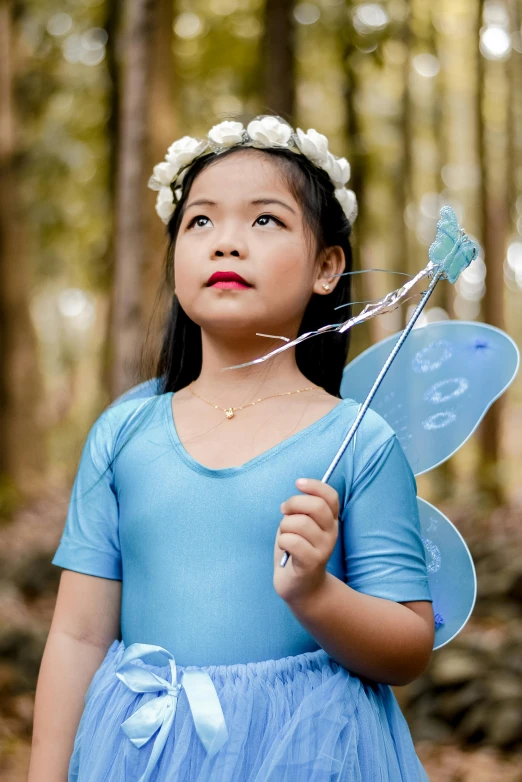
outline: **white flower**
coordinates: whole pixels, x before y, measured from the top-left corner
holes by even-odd
[[[330,153],[328,153],[326,162],[322,167],[329,175],[332,181],[336,187],[341,188],[349,181],[351,173],[350,165],[345,158],[336,158]]]
[[[280,121],[277,117],[268,116],[258,120],[253,120],[248,124],[247,129],[248,134],[254,143],[254,146],[263,147],[276,147],[280,146],[284,147],[288,146],[288,142],[292,133],[292,128],[288,125]]]
[[[357,203],[355,193],[351,190],[345,188],[335,189],[335,196],[340,203],[344,213],[350,222],[354,221],[357,215]]]
[[[184,136],[173,143],[168,149],[165,157],[167,161],[177,167],[178,170],[189,164],[204,151],[208,144],[207,140],[200,141],[194,138],[188,136]]]
[[[194,161],[206,151],[218,153],[222,150],[244,144],[262,149],[277,148],[285,148],[295,152],[296,148],[312,162],[327,173],[335,188],[335,195],[348,219],[352,222],[357,215],[357,202],[354,192],[344,187],[350,178],[350,166],[346,158],[338,158],[328,151],[328,138],[311,128],[305,133],[300,127],[295,131],[282,117],[269,115],[260,115],[249,123],[246,130],[240,121],[225,120],[213,126],[203,141],[189,136],[185,136],[172,143],[167,152],[163,161],[154,166],[153,173],[148,182],[148,187],[158,192],[156,203],[156,211],[164,223],[168,223],[183,193],[182,184]]]
[[[223,147],[229,147],[241,143],[243,139],[243,134],[244,128],[242,122],[232,121],[224,121],[212,127],[208,134],[208,138],[215,143]]]
[[[174,210],[173,195],[170,187],[163,187],[159,190],[155,208],[158,215],[166,225],[167,224]]]
[[[179,169],[171,163],[164,161],[154,166],[153,171],[153,175],[149,178],[148,187],[153,190],[159,190],[163,187],[168,187],[174,179]]]
[[[297,138],[296,143],[303,154],[310,160],[321,167],[323,167],[327,160],[328,150],[328,141],[326,137],[315,130],[310,128],[306,134],[298,127],[296,131]]]

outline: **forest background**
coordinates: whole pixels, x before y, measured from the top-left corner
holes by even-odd
[[[418,325],[448,318],[488,323],[506,330],[519,346],[522,338],[522,3],[518,0],[384,0],[374,3],[339,0],[132,0],[0,0],[0,539],[0,781],[25,780],[31,736],[34,691],[61,570],[50,564],[63,527],[72,483],[88,428],[114,397],[153,374],[164,309],[171,293],[160,287],[166,240],[147,182],[154,164],[162,160],[169,145],[183,135],[203,137],[221,119],[247,120],[257,113],[276,113],[305,130],[311,127],[328,136],[331,150],[349,159],[360,212],[353,235],[356,269],[382,268],[415,273],[425,266],[441,205],[451,204],[468,233],[480,243],[481,255],[455,284],[439,283]],[[522,778],[522,482],[522,378],[494,404],[473,436],[448,463],[417,479],[420,494],[452,518],[469,543],[478,568],[479,592],[475,612],[459,638],[434,654],[427,673],[413,685],[395,689],[432,782],[513,780]],[[404,326],[418,298],[353,330],[349,359]],[[400,278],[374,272],[354,277],[354,300],[373,300],[398,286]]]

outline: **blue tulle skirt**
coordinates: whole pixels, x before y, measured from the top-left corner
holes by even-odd
[[[85,697],[85,706],[77,731],[69,767],[68,782],[290,782],[426,782],[428,778],[416,754],[407,723],[389,686],[360,679],[332,660],[324,650],[248,664],[172,667],[172,660],[156,665],[139,656],[129,664],[138,676],[124,681],[120,674],[123,654],[137,645],[126,646],[115,639],[94,676]],[[188,671],[196,671],[197,686],[208,684],[226,726],[226,741],[216,711],[202,728],[201,717],[193,716],[203,702],[194,692],[194,678],[190,688]],[[128,733],[121,726],[128,720]],[[171,687],[175,675],[179,684]],[[142,707],[141,715],[132,717]]]

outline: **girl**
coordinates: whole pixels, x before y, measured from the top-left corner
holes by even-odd
[[[355,401],[338,395],[350,332],[315,337],[260,364],[224,371],[274,348],[273,334],[289,339],[337,320],[334,307],[349,301],[351,257],[349,238],[355,209],[353,194],[345,188],[349,165],[328,152],[326,138],[313,131],[295,133],[281,118],[262,116],[247,125],[226,121],[212,128],[205,143],[185,138],[174,144],[148,184],[159,191],[156,209],[168,227],[167,280],[176,286],[157,369],[161,387],[144,398],[123,397],[102,413],[89,432],[74,484],[66,524],[53,563],[64,568],[38,681],[29,782],[175,781],[286,782],[426,780],[404,718],[389,685],[410,683],[426,669],[433,645],[434,622],[418,516],[415,479],[393,430],[378,414],[368,409],[359,427],[356,443],[345,451],[328,485],[320,480],[358,411]],[[285,567],[279,565],[285,550],[291,555]]]

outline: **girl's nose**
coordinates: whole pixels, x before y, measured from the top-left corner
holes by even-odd
[[[223,257],[225,255],[232,255],[238,257],[240,257],[240,252],[236,249],[226,250],[220,249],[216,249],[215,254],[215,256],[219,257]]]

